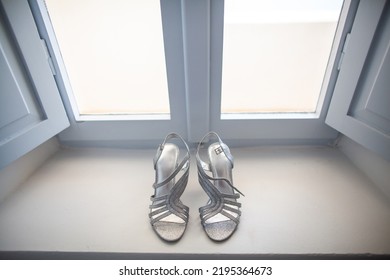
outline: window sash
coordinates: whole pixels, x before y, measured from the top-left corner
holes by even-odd
[[[78,111],[73,95],[68,93],[72,91],[66,75],[66,71],[43,0],[30,0],[30,5],[34,15],[41,37],[46,40],[50,52],[57,72],[56,81],[61,93],[64,104],[67,110],[71,125],[68,129],[59,134],[59,138],[64,144],[75,145],[92,145],[147,146],[155,142],[171,131],[175,131],[186,137],[186,104],[184,94],[185,90],[183,46],[181,8],[181,0],[161,0],[161,9],[164,41],[170,108],[170,116],[166,114],[108,115],[81,115]]]
[[[324,84],[316,112],[312,113],[263,113],[221,114],[221,97],[223,29],[223,10],[224,4],[223,0],[211,1],[211,48],[211,79],[210,122],[210,129],[218,131],[226,138],[230,139],[238,145],[245,145],[249,143],[309,143],[307,142],[324,143],[329,142],[337,137],[338,132],[325,124],[324,121],[338,73],[337,67],[337,63],[340,58],[341,53],[346,34],[350,31],[357,8],[357,1],[345,1],[342,9],[339,23],[336,31],[334,43],[324,79]]]

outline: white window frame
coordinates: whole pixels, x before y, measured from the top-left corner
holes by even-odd
[[[164,114],[94,115],[81,115],[78,110],[67,73],[49,16],[43,0],[29,0],[40,35],[47,43],[57,73],[56,80],[61,93],[64,104],[67,110],[71,125],[68,129],[59,134],[60,141],[66,144],[80,146],[96,145],[136,146],[148,146],[160,140],[166,134],[173,130],[186,137],[186,130],[185,97],[183,93],[185,89],[184,80],[184,65],[182,37],[182,25],[180,0],[161,0],[161,9],[164,39],[170,107],[170,115]],[[124,35],[131,35],[124,32]]]
[[[82,119],[77,112],[72,112],[72,98],[67,94],[69,87],[56,40],[47,15],[43,0],[29,0],[42,38],[46,40],[54,61],[57,72],[56,80],[69,116],[71,127],[59,134],[60,140],[65,144],[82,146],[101,145],[134,147],[155,145],[169,132],[174,131],[180,134],[189,142],[195,144],[210,130],[216,131],[231,144],[246,145],[269,143],[304,143],[328,143],[337,137],[338,132],[324,123],[338,73],[337,64],[341,56],[343,44],[347,34],[351,29],[359,1],[347,0],[344,3],[339,24],[335,36],[334,45],[324,80],[324,85],[316,113],[256,114],[220,115],[223,43],[223,16],[224,0],[161,0],[161,7],[170,104],[170,119],[157,115],[105,118],[93,117],[87,121]]]
[[[212,19],[211,46],[211,75],[212,79],[211,84],[211,104],[210,129],[219,131],[226,138],[230,139],[238,145],[265,143],[327,143],[334,140],[337,136],[338,132],[325,124],[325,119],[334,87],[337,79],[338,73],[337,65],[341,55],[343,44],[347,34],[351,29],[359,1],[344,1],[331,52],[325,75],[321,92],[316,112],[312,113],[260,113],[252,114],[248,113],[238,114],[222,114],[220,109],[221,97],[223,29],[223,0],[216,1],[211,1]]]

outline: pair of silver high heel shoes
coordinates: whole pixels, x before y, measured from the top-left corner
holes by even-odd
[[[238,226],[241,213],[240,209],[241,205],[237,200],[240,196],[241,192],[233,186],[232,179],[233,158],[227,145],[223,143],[217,133],[213,132],[208,132],[200,142],[197,149],[196,156],[199,183],[210,198],[207,204],[199,209],[202,226],[210,239],[217,241],[221,241],[225,240],[231,236]],[[149,216],[152,227],[159,237],[167,241],[177,241],[182,237],[186,229],[189,217],[189,208],[181,202],[180,198],[184,191],[188,182],[190,162],[190,152],[187,144],[182,137],[174,133],[170,133],[165,139],[158,149],[153,161],[156,174],[155,182],[153,185],[155,194],[151,196],[152,203],[150,206],[150,211]],[[186,155],[179,161],[180,150],[178,146],[170,141],[175,138],[183,143],[186,150]],[[216,138],[216,142],[208,142],[208,148],[204,147],[204,140],[209,137]],[[207,150],[207,161],[202,160],[200,154],[203,149]]]

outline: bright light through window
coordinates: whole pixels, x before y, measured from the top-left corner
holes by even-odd
[[[293,1],[289,0],[276,1],[266,0],[225,0],[222,94],[221,113],[304,113],[315,112],[319,101],[322,84],[328,61],[343,1],[339,0],[298,0]]]
[[[54,29],[80,115],[152,114],[169,114],[169,103],[163,39],[160,4],[159,0],[148,1],[128,0],[103,1],[89,0],[46,0],[48,10]]]

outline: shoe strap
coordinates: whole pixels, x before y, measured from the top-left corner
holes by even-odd
[[[151,199],[154,202],[159,202],[156,204],[152,204],[150,207],[150,211],[149,215],[151,224],[153,224],[172,214],[177,216],[187,223],[189,214],[189,208],[183,204],[180,200],[180,198],[186,187],[188,181],[189,171],[189,164],[190,154],[189,149],[187,144],[181,136],[175,133],[169,133],[166,137],[161,145],[158,146],[157,152],[153,160],[154,168],[156,170],[156,164],[160,157],[164,148],[165,144],[170,140],[174,138],[178,138],[184,145],[186,149],[186,154],[183,159],[180,163],[175,169],[173,173],[168,176],[164,181],[157,183],[152,184],[154,188],[157,188],[167,184],[169,182],[176,177],[179,172],[183,170],[184,172],[182,175],[175,183],[169,194],[159,197],[152,196]]]
[[[231,164],[232,169],[234,166],[234,158],[231,153],[229,147],[224,143],[216,132],[211,131],[204,136],[199,143],[197,149],[196,157],[198,162],[200,162],[201,165],[204,170],[211,171],[210,164],[209,162],[206,162],[201,159],[199,154],[200,149],[206,138],[213,136],[218,140],[221,150],[227,158]]]
[[[180,163],[175,169],[173,173],[169,175],[166,179],[161,182],[152,184],[154,188],[157,188],[167,184],[169,182],[182,170],[186,171],[187,170],[189,169],[189,165],[190,153],[189,148],[187,144],[181,136],[175,133],[171,133],[167,135],[162,144],[160,144],[157,150],[157,152],[153,160],[154,168],[155,170],[157,162],[161,155],[166,143],[170,140],[174,138],[176,138],[180,140],[184,145],[186,149],[186,154]]]
[[[152,225],[156,222],[161,220],[169,215],[173,214],[182,219],[186,223],[188,222],[189,214],[189,208],[180,201],[180,198],[186,187],[188,181],[189,169],[187,169],[181,178],[177,181],[172,189],[169,194],[159,197],[152,196],[151,199],[154,202],[158,202],[157,204],[153,204],[149,206],[150,210],[149,217]]]
[[[176,138],[180,140],[184,145],[186,149],[186,154],[182,161],[180,165],[184,165],[183,166],[186,164],[182,164],[184,161],[184,163],[188,161],[189,161],[190,155],[190,151],[188,146],[184,139],[179,135],[175,133],[169,133],[165,138],[162,144],[161,143],[157,149],[157,151],[153,160],[154,169],[156,169],[156,166],[157,162],[161,155],[166,143],[170,140]]]
[[[218,141],[220,145],[221,150],[225,155],[231,164],[231,168],[235,167],[234,166],[234,158],[231,153],[229,147],[224,143],[216,132],[211,131],[205,135],[199,143],[197,149],[196,157],[198,168],[198,172],[201,172],[202,176],[201,176],[203,183],[203,185],[205,185],[204,180],[209,180],[216,181],[221,180],[226,182],[233,189],[240,194],[244,196],[244,194],[240,191],[226,178],[215,178],[210,176],[206,174],[205,170],[207,171],[211,171],[210,162],[206,162],[201,159],[200,154],[200,150],[202,145],[207,137],[214,136]]]

